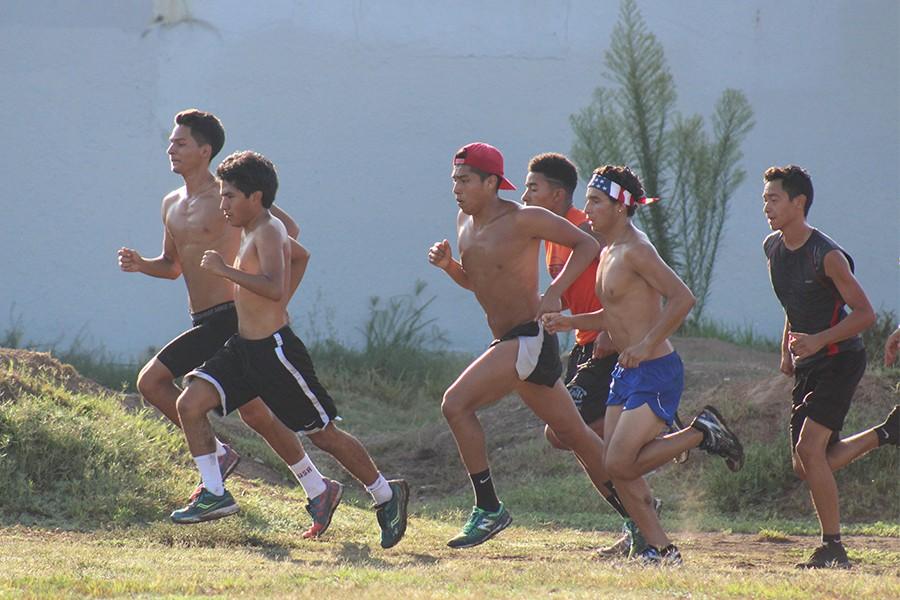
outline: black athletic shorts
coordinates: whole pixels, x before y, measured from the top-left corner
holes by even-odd
[[[314,432],[320,430],[337,417],[337,410],[331,397],[318,380],[306,347],[287,325],[269,337],[258,340],[248,340],[235,335],[207,361],[187,375],[208,381],[216,388],[221,402],[220,414],[228,414],[258,396],[287,427],[294,431]]]
[[[565,380],[566,386],[575,404],[585,423],[589,424],[605,416],[606,406],[613,370],[618,360],[617,352],[599,359],[593,358],[593,341],[587,344],[574,346],[569,357]]]
[[[501,337],[493,341],[490,348],[504,341],[519,339],[519,348],[516,365],[516,369],[520,379],[532,383],[553,387],[562,374],[562,369],[558,341],[556,335],[547,333],[537,321],[530,321],[516,326]]]
[[[853,394],[864,373],[867,361],[865,349],[841,352],[833,356],[824,357],[810,365],[795,368],[795,383],[792,393],[793,406],[790,424],[792,447],[796,447],[804,421],[806,417],[834,431],[828,445],[839,441],[838,432],[842,429],[845,418],[849,410]]]
[[[171,371],[174,378],[181,377],[214,355],[237,330],[238,320],[234,302],[227,302],[191,315],[193,327],[180,335],[170,342],[157,354],[156,358]]]

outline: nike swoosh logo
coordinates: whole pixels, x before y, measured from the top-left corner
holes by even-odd
[[[479,480],[479,484],[484,484],[488,482],[492,478],[489,476],[482,480]]]

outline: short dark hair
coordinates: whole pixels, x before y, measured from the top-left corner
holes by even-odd
[[[220,152],[224,144],[225,138],[225,133],[221,122],[214,114],[196,109],[187,109],[176,114],[174,120],[175,124],[189,127],[191,135],[198,145],[210,145],[211,149],[210,161]]]
[[[499,175],[494,173],[490,173],[469,165],[464,165],[469,168],[471,172],[475,174],[483,181],[490,176],[494,176],[496,181],[495,192],[499,191],[499,186],[501,182],[501,179]],[[466,157],[467,151],[465,147],[455,154],[454,159],[463,159]]]
[[[769,182],[780,180],[782,187],[791,200],[801,194],[805,195],[806,199],[804,210],[804,216],[807,216],[813,202],[814,191],[810,176],[806,170],[801,167],[794,165],[788,165],[784,167],[771,166],[764,173],[764,181]]]
[[[262,206],[267,209],[273,204],[278,186],[277,172],[272,162],[261,154],[251,151],[241,151],[232,154],[225,158],[216,170],[218,178],[234,186],[247,196],[256,191],[262,191]]]
[[[538,173],[543,175],[565,189],[568,195],[570,200],[577,186],[578,177],[575,165],[564,155],[557,153],[544,153],[536,156],[531,159],[528,166],[529,172]]]
[[[592,172],[618,184],[623,188],[632,194],[633,198],[640,198],[646,196],[642,183],[638,177],[628,166],[620,165],[603,165]],[[636,203],[627,207],[627,215],[630,217],[634,215],[638,205]],[[614,203],[618,203],[618,199],[610,198]]]

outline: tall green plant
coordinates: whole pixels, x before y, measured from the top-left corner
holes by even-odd
[[[426,318],[426,311],[436,297],[425,299],[423,295],[426,285],[424,281],[416,280],[413,293],[400,295],[388,298],[385,304],[378,295],[370,297],[369,316],[364,325],[362,332],[365,337],[367,353],[384,353],[442,347],[447,344],[444,332],[437,327],[435,318]]]
[[[661,45],[653,33],[648,30],[634,0],[622,0],[619,21],[613,31],[610,46],[605,55],[606,78],[619,87],[597,89],[590,104],[570,119],[576,139],[571,153],[583,176],[587,176],[598,164],[629,164],[640,174],[648,195],[660,196],[664,201],[643,207],[638,212],[638,220],[664,260],[676,270],[698,299],[691,318],[700,319],[709,294],[716,255],[720,244],[729,202],[734,190],[744,180],[745,172],[739,166],[742,155],[740,146],[753,124],[753,111],[743,93],[732,89],[725,90],[717,103],[712,119],[712,135],[707,134],[702,116],[683,116],[675,110],[676,88]]]

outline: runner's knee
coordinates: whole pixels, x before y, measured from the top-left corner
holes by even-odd
[[[827,461],[825,449],[807,441],[802,436],[795,449],[795,456],[802,464],[802,468],[818,461]]]
[[[454,421],[465,414],[462,397],[456,393],[452,387],[445,392],[441,406],[441,410],[444,417],[447,421]]]
[[[138,376],[137,383],[137,387],[142,396],[153,404],[157,392],[160,388],[166,385],[171,385],[172,381],[171,374],[154,358],[142,368]]]
[[[321,430],[307,434],[308,439],[318,448],[326,452],[330,453],[341,445],[346,434],[332,423],[330,423]]]
[[[626,457],[616,452],[611,452],[607,451],[605,458],[604,465],[609,476],[614,479],[633,479],[632,473],[633,462]]]
[[[265,404],[258,402],[250,402],[239,409],[240,416],[243,422],[252,429],[257,432],[268,431],[273,425],[274,416]]]
[[[218,405],[218,399],[214,391],[210,385],[208,390],[206,386],[195,384],[189,385],[179,396],[176,402],[176,406],[179,416],[183,421],[201,418]]]
[[[569,448],[563,445],[553,430],[549,425],[545,425],[544,431],[546,439],[550,444],[553,447],[560,450],[569,450]]]

